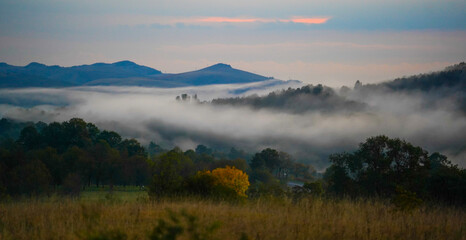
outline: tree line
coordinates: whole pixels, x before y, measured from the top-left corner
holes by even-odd
[[[415,199],[464,205],[466,201],[466,170],[453,164],[443,155],[437,152],[429,155],[426,150],[398,138],[392,139],[385,136],[369,137],[365,142],[361,143],[356,151],[352,153],[338,153],[330,156],[331,166],[325,171],[324,178],[328,194],[337,196],[370,197],[394,198],[400,195],[410,196]]]
[[[439,153],[428,154],[426,150],[400,139],[392,139],[385,136],[372,137],[360,144],[358,149],[351,153],[346,152],[330,155],[329,160],[331,164],[325,171],[322,179],[316,178],[317,174],[311,165],[296,162],[289,154],[268,148],[252,155],[232,147],[228,153],[215,150],[203,145],[184,151],[177,147],[168,150],[152,142],[145,149],[136,139],[124,139],[116,132],[98,129],[94,124],[75,118],[65,122],[45,124],[41,123],[21,125],[9,123],[11,128],[5,127],[5,120],[0,120],[1,134],[7,133],[11,134],[18,125],[23,127],[16,140],[4,136],[0,143],[0,197],[11,196],[47,194],[57,192],[76,194],[92,185],[99,186],[104,185],[112,189],[114,185],[125,185],[146,186],[152,198],[194,195],[204,197],[227,198],[262,197],[266,196],[299,198],[311,196],[340,197],[376,197],[406,200],[410,203],[418,201],[433,201],[461,205],[466,204],[466,170],[454,165],[443,155]]]
[[[244,151],[232,148],[226,153],[212,149],[204,145],[199,145],[194,149],[183,151],[177,147],[169,151],[152,142],[145,149],[136,139],[124,139],[117,133],[113,131],[101,130],[93,124],[77,118],[60,123],[56,122],[48,124],[41,122],[35,123],[20,123],[5,119],[0,120],[1,139],[0,144],[0,195],[9,196],[49,194],[55,192],[76,194],[90,186],[109,186],[111,190],[114,185],[123,185],[148,186],[153,196],[165,196],[185,194],[199,194],[209,188],[211,193],[215,188],[218,193],[225,194],[230,190],[216,186],[215,182],[225,182],[226,177],[218,177],[217,173],[222,171],[231,175],[237,174],[236,170],[245,173],[249,182],[277,185],[290,178],[311,179],[312,166],[294,162],[288,154],[271,149],[266,149],[252,156]],[[212,182],[210,186],[199,186],[207,181]],[[199,193],[190,189],[204,189]],[[245,159],[252,158],[251,164]],[[16,139],[11,138],[16,135]]]
[[[146,157],[146,151],[136,139],[123,139],[118,133],[99,129],[92,123],[87,123],[81,119],[75,118],[62,123],[54,122],[49,124],[41,123],[24,127],[16,140],[9,138],[4,139],[0,145],[0,189],[3,194],[16,195],[33,195],[52,192],[59,189],[64,191],[75,192],[92,185],[98,186],[104,184],[112,187],[116,184],[121,185],[145,185],[150,177],[149,166]]]

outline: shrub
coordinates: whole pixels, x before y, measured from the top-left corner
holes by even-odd
[[[200,171],[194,176],[188,179],[186,187],[189,192],[196,195],[205,196],[222,199],[235,199],[239,197],[242,198],[246,197],[245,191],[247,190],[249,183],[247,174],[233,167],[227,167],[225,168],[218,168],[212,171]]]
[[[228,167],[214,169],[211,174],[215,177],[217,186],[218,185],[224,186],[232,189],[240,196],[247,197],[246,192],[250,184],[248,179],[248,175],[242,171],[234,167],[226,166]]]
[[[397,186],[396,189],[396,195],[391,199],[391,203],[395,206],[396,210],[405,211],[412,211],[417,208],[421,206],[423,202],[421,199],[417,198],[416,193],[412,192],[410,192],[399,186]]]
[[[316,181],[312,182],[304,183],[303,188],[307,189],[311,195],[319,197],[324,193],[324,188],[323,190],[322,182],[320,181]]]

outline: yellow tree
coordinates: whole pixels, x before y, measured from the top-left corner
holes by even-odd
[[[241,196],[246,197],[246,191],[250,185],[247,174],[241,170],[237,169],[234,167],[227,166],[224,168],[219,168],[212,170],[211,175],[215,178],[216,184],[217,184],[233,189],[237,194]]]

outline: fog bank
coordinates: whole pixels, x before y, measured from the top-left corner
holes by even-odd
[[[427,108],[423,105],[425,96],[412,94],[388,93],[356,99],[367,105],[366,109],[355,111],[338,111],[328,112],[316,110],[302,113],[269,109],[255,109],[244,106],[223,106],[176,101],[175,97],[183,93],[197,94],[200,100],[208,101],[214,98],[234,96],[234,90],[242,88],[251,88],[245,95],[256,94],[263,95],[275,89],[289,86],[283,86],[264,89],[249,83],[249,85],[223,85],[170,89],[127,87],[88,87],[57,89],[0,89],[0,98],[4,104],[0,104],[0,116],[25,121],[66,121],[74,117],[82,118],[86,121],[95,123],[99,128],[114,130],[126,137],[135,137],[144,144],[153,141],[165,147],[179,146],[184,149],[194,148],[200,143],[211,147],[228,149],[234,147],[254,152],[269,146],[290,153],[298,160],[314,164],[318,170],[328,166],[327,158],[329,154],[344,151],[351,151],[357,148],[357,144],[372,136],[383,134],[404,139],[431,152],[438,151],[446,155],[455,163],[464,166],[466,153],[466,118],[463,113],[455,111],[447,99],[441,104]]]

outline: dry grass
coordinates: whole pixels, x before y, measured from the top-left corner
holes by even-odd
[[[167,217],[167,208],[177,212],[184,209],[198,217],[201,224],[205,226],[217,221],[221,222],[221,226],[214,234],[217,239],[239,239],[244,232],[251,239],[420,239],[466,239],[466,217],[464,209],[459,209],[444,207],[425,207],[409,213],[395,211],[387,204],[382,201],[351,201],[307,200],[296,204],[286,201],[267,200],[251,201],[240,204],[222,203],[196,200],[162,201],[158,202],[140,201],[83,201],[60,198],[54,198],[45,200],[24,200],[16,202],[0,203],[0,239],[81,239],[86,233],[113,230],[118,230],[126,233],[129,239],[145,239],[157,223],[158,219]]]

